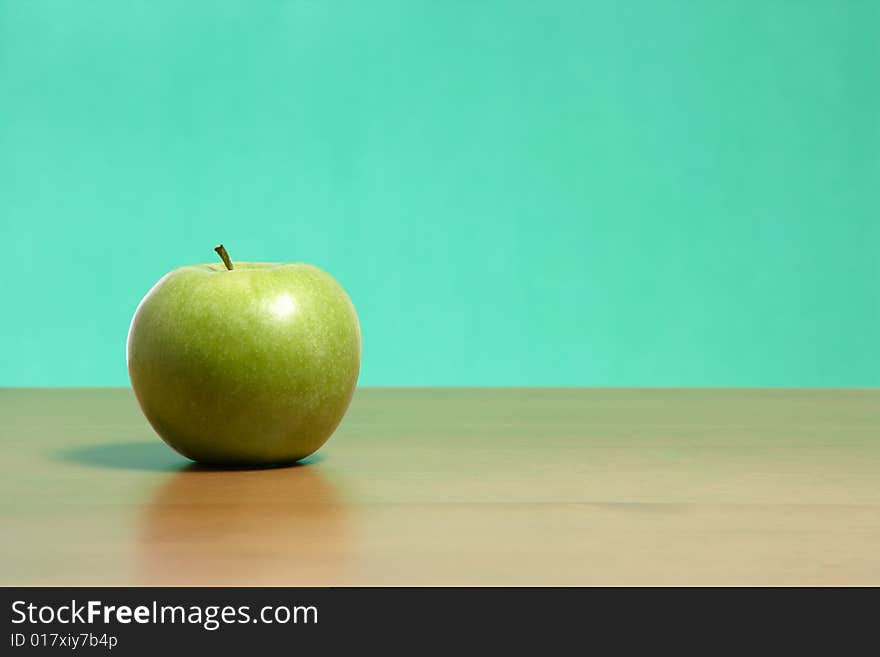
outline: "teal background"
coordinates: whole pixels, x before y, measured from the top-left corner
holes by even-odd
[[[214,260],[213,245],[222,240],[237,260],[303,260],[326,268],[348,289],[360,313],[364,338],[363,385],[880,386],[880,3],[868,1],[613,2],[557,1],[148,2],[0,0],[0,386],[125,385],[124,341],[137,301],[160,276],[177,265]]]

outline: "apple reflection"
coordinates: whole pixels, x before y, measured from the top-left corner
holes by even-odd
[[[192,466],[172,474],[163,482],[143,516],[138,546],[137,579],[143,585],[227,585],[280,586],[341,585],[346,583],[350,549],[350,535],[346,509],[334,484],[315,464],[264,470],[213,470]]]

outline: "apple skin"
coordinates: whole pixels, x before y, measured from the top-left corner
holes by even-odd
[[[235,262],[231,272],[220,263],[180,267],[164,276],[141,301],[132,320],[127,341],[127,362],[131,384],[142,411],[159,436],[182,455],[201,463],[229,466],[266,466],[290,463],[312,454],[325,443],[341,421],[353,395],[360,368],[361,340],[358,316],[346,292],[329,274],[312,265]]]

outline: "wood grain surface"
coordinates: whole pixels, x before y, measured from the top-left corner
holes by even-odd
[[[0,390],[1,501],[0,585],[636,585],[835,585],[880,584],[880,390],[361,389],[335,437],[306,465],[271,470],[219,471],[195,467],[160,442],[143,418],[130,392],[124,389]]]

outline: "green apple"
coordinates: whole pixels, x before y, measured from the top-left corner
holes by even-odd
[[[132,387],[145,416],[162,439],[183,455],[198,462],[221,465],[262,466],[295,462],[317,451],[337,428],[351,400],[360,368],[361,340],[357,314],[346,292],[330,275],[315,266],[299,263],[231,262],[222,245],[215,248],[225,263],[184,266],[165,275],[140,302],[131,323],[127,344],[127,361]]]

